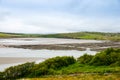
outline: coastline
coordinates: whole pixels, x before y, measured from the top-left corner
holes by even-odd
[[[5,64],[20,63],[31,62],[39,61],[37,60],[44,60],[40,58],[25,58],[13,57],[0,57],[0,65]]]

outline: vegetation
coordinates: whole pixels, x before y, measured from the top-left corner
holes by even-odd
[[[28,34],[16,33],[6,33],[0,32],[0,38],[33,38],[31,37],[36,38],[42,36],[39,34]]]
[[[92,74],[81,74],[77,75],[64,75],[60,76],[62,75],[54,76],[49,76],[42,78],[29,78],[23,80],[120,80],[120,78],[118,74],[112,74],[106,75]]]
[[[110,33],[96,32],[78,32],[74,33],[69,33],[55,34],[41,35],[41,37],[46,37],[53,38],[51,37],[58,38],[64,38],[77,39],[88,39],[101,40],[107,40],[120,41],[120,33]]]
[[[87,39],[102,40],[107,40],[120,41],[120,33],[110,33],[96,32],[78,32],[74,33],[68,33],[54,34],[23,34],[9,33],[0,33],[0,38],[4,38],[17,37],[33,37],[33,38],[37,37],[52,38],[63,38],[78,39]]]
[[[94,55],[85,54],[84,55],[78,58],[78,62],[82,64],[87,64],[92,60],[93,56]]]
[[[72,64],[76,62],[76,61],[73,57],[69,57],[65,56],[63,57],[59,57],[51,58],[39,64],[37,64],[31,69],[31,73],[30,76],[33,77],[38,77],[43,75],[54,74],[56,70],[60,70],[62,68]]]
[[[60,76],[62,80],[68,79],[71,80],[74,78],[77,80],[79,78],[83,79],[84,80],[86,79],[91,80],[95,78],[99,80],[100,79],[105,78],[109,80],[111,78],[113,80],[117,80],[119,77],[118,76],[120,73],[120,49],[116,49],[110,48],[95,54],[97,55],[91,55],[85,54],[77,59],[77,60],[72,57],[66,57],[68,56],[60,57],[51,58],[47,60],[46,60],[43,62],[38,64],[32,63],[27,63],[20,65],[12,67],[11,67],[7,69],[3,72],[0,73],[0,80],[5,80],[21,78],[31,78],[30,80],[34,79],[33,80],[37,79],[37,77],[41,80],[43,79],[42,77],[46,77],[44,79],[48,80],[53,79],[51,80],[58,78]],[[54,76],[59,75],[56,77]],[[48,78],[51,77],[53,78]],[[42,78],[39,78],[40,77]],[[65,79],[62,79],[63,78]]]
[[[55,70],[58,70],[64,67],[68,67],[67,66],[72,64],[76,62],[76,61],[73,57],[69,57],[65,56],[63,57],[59,57],[51,58],[39,64],[34,64],[33,62],[31,63],[26,63],[21,65],[10,67],[3,72],[0,73],[0,80],[7,79],[13,79],[11,80],[24,77],[37,77],[50,74],[53,74]]]
[[[18,78],[25,77],[29,74],[30,70],[30,67],[31,69],[34,65],[33,61],[32,63],[27,63],[16,66],[10,67],[3,72],[3,77],[2,75],[0,80],[3,79],[7,80],[8,79],[14,79]]]
[[[120,49],[116,49],[110,48],[106,50],[99,53],[94,56],[94,57],[90,62],[91,65],[95,65],[99,66],[103,65],[110,66],[120,66]]]
[[[0,33],[0,38],[8,38],[17,37],[17,35],[10,34],[4,33]]]
[[[78,58],[78,61],[83,64],[88,64],[96,66],[120,66],[120,49],[117,49],[109,48],[105,50],[100,52],[101,53],[98,53],[94,56],[86,54]]]

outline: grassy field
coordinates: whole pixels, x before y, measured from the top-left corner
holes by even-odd
[[[13,35],[1,33],[0,34],[0,38],[7,38],[15,36]]]
[[[22,80],[120,80],[120,75],[119,77],[120,73],[120,67],[116,67],[104,66],[93,66],[85,65],[77,63],[73,64],[67,67],[65,67],[59,70],[56,71],[58,72],[54,71],[56,72],[52,75],[44,76],[39,77],[41,78],[31,78],[19,79]]]
[[[111,40],[120,41],[120,33],[108,33],[94,32],[77,32],[75,33],[66,33],[58,34],[54,34],[42,35],[42,37],[48,37],[52,38],[50,37],[61,38],[65,38],[78,39],[89,39],[102,40]]]
[[[60,76],[62,75],[54,76],[49,76],[42,78],[34,78],[20,79],[21,80],[120,80],[119,74],[107,74],[109,75],[103,74],[104,75],[96,74],[79,74],[77,75],[68,75]]]
[[[119,77],[120,73],[119,74],[120,70],[120,67],[116,67],[102,66],[97,66],[99,67],[94,66],[84,65],[77,63],[74,64],[69,66],[61,69],[62,70],[58,70],[56,74],[55,72],[54,74],[50,76],[51,75],[47,76],[42,76],[39,78],[31,78],[19,79],[22,80],[120,80],[120,75]]]
[[[54,34],[22,34],[8,33],[0,33],[0,38],[5,38],[20,37],[26,37],[24,38],[29,37],[34,38],[38,37],[51,38],[63,38],[78,39],[87,39],[102,40],[107,40],[120,41],[120,33],[109,33],[95,32],[78,32],[74,33],[68,33]]]
[[[30,38],[34,37],[32,38],[36,37],[34,38],[39,37],[42,35],[38,34],[27,34],[15,33],[6,33],[0,32],[0,38],[29,38],[32,37]]]
[[[104,66],[94,66],[86,65],[78,63],[74,63],[76,64],[73,64],[67,67],[63,68],[62,69],[57,71],[58,74],[66,74],[79,73],[102,73],[100,74],[107,73],[119,73],[120,71],[120,67],[116,67]]]

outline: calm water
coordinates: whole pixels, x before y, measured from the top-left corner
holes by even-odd
[[[75,58],[79,57],[84,54],[87,53],[94,55],[96,52],[97,51],[90,51],[88,50],[84,51],[70,50],[36,50],[24,49],[10,48],[0,48],[0,57],[10,57],[15,58],[13,57],[26,58],[26,57],[29,58],[27,57],[31,58],[36,57],[36,58],[40,57],[41,59],[38,61],[36,61],[37,63],[45,60],[46,59],[58,56],[74,56]],[[2,71],[6,68],[11,66],[20,64],[20,62],[17,63],[7,64],[6,63],[2,64],[0,64],[0,71]]]
[[[88,50],[84,51],[70,50],[33,50],[27,49],[13,48],[0,48],[0,57],[36,57],[45,58],[49,58],[59,56],[71,56],[78,57],[84,54],[85,53],[94,54],[97,52],[95,51],[90,51]]]
[[[69,43],[67,44],[72,43],[101,43],[104,41],[96,40],[87,40],[73,39],[66,39],[52,38],[13,38],[11,39],[0,39],[0,44],[7,45],[30,45],[35,44],[33,45],[38,44],[66,44]]]

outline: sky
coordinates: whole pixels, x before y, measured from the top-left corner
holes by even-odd
[[[43,34],[56,33],[62,33],[86,31],[105,32],[120,32],[120,0],[0,0],[0,32],[22,33],[39,33]]]

